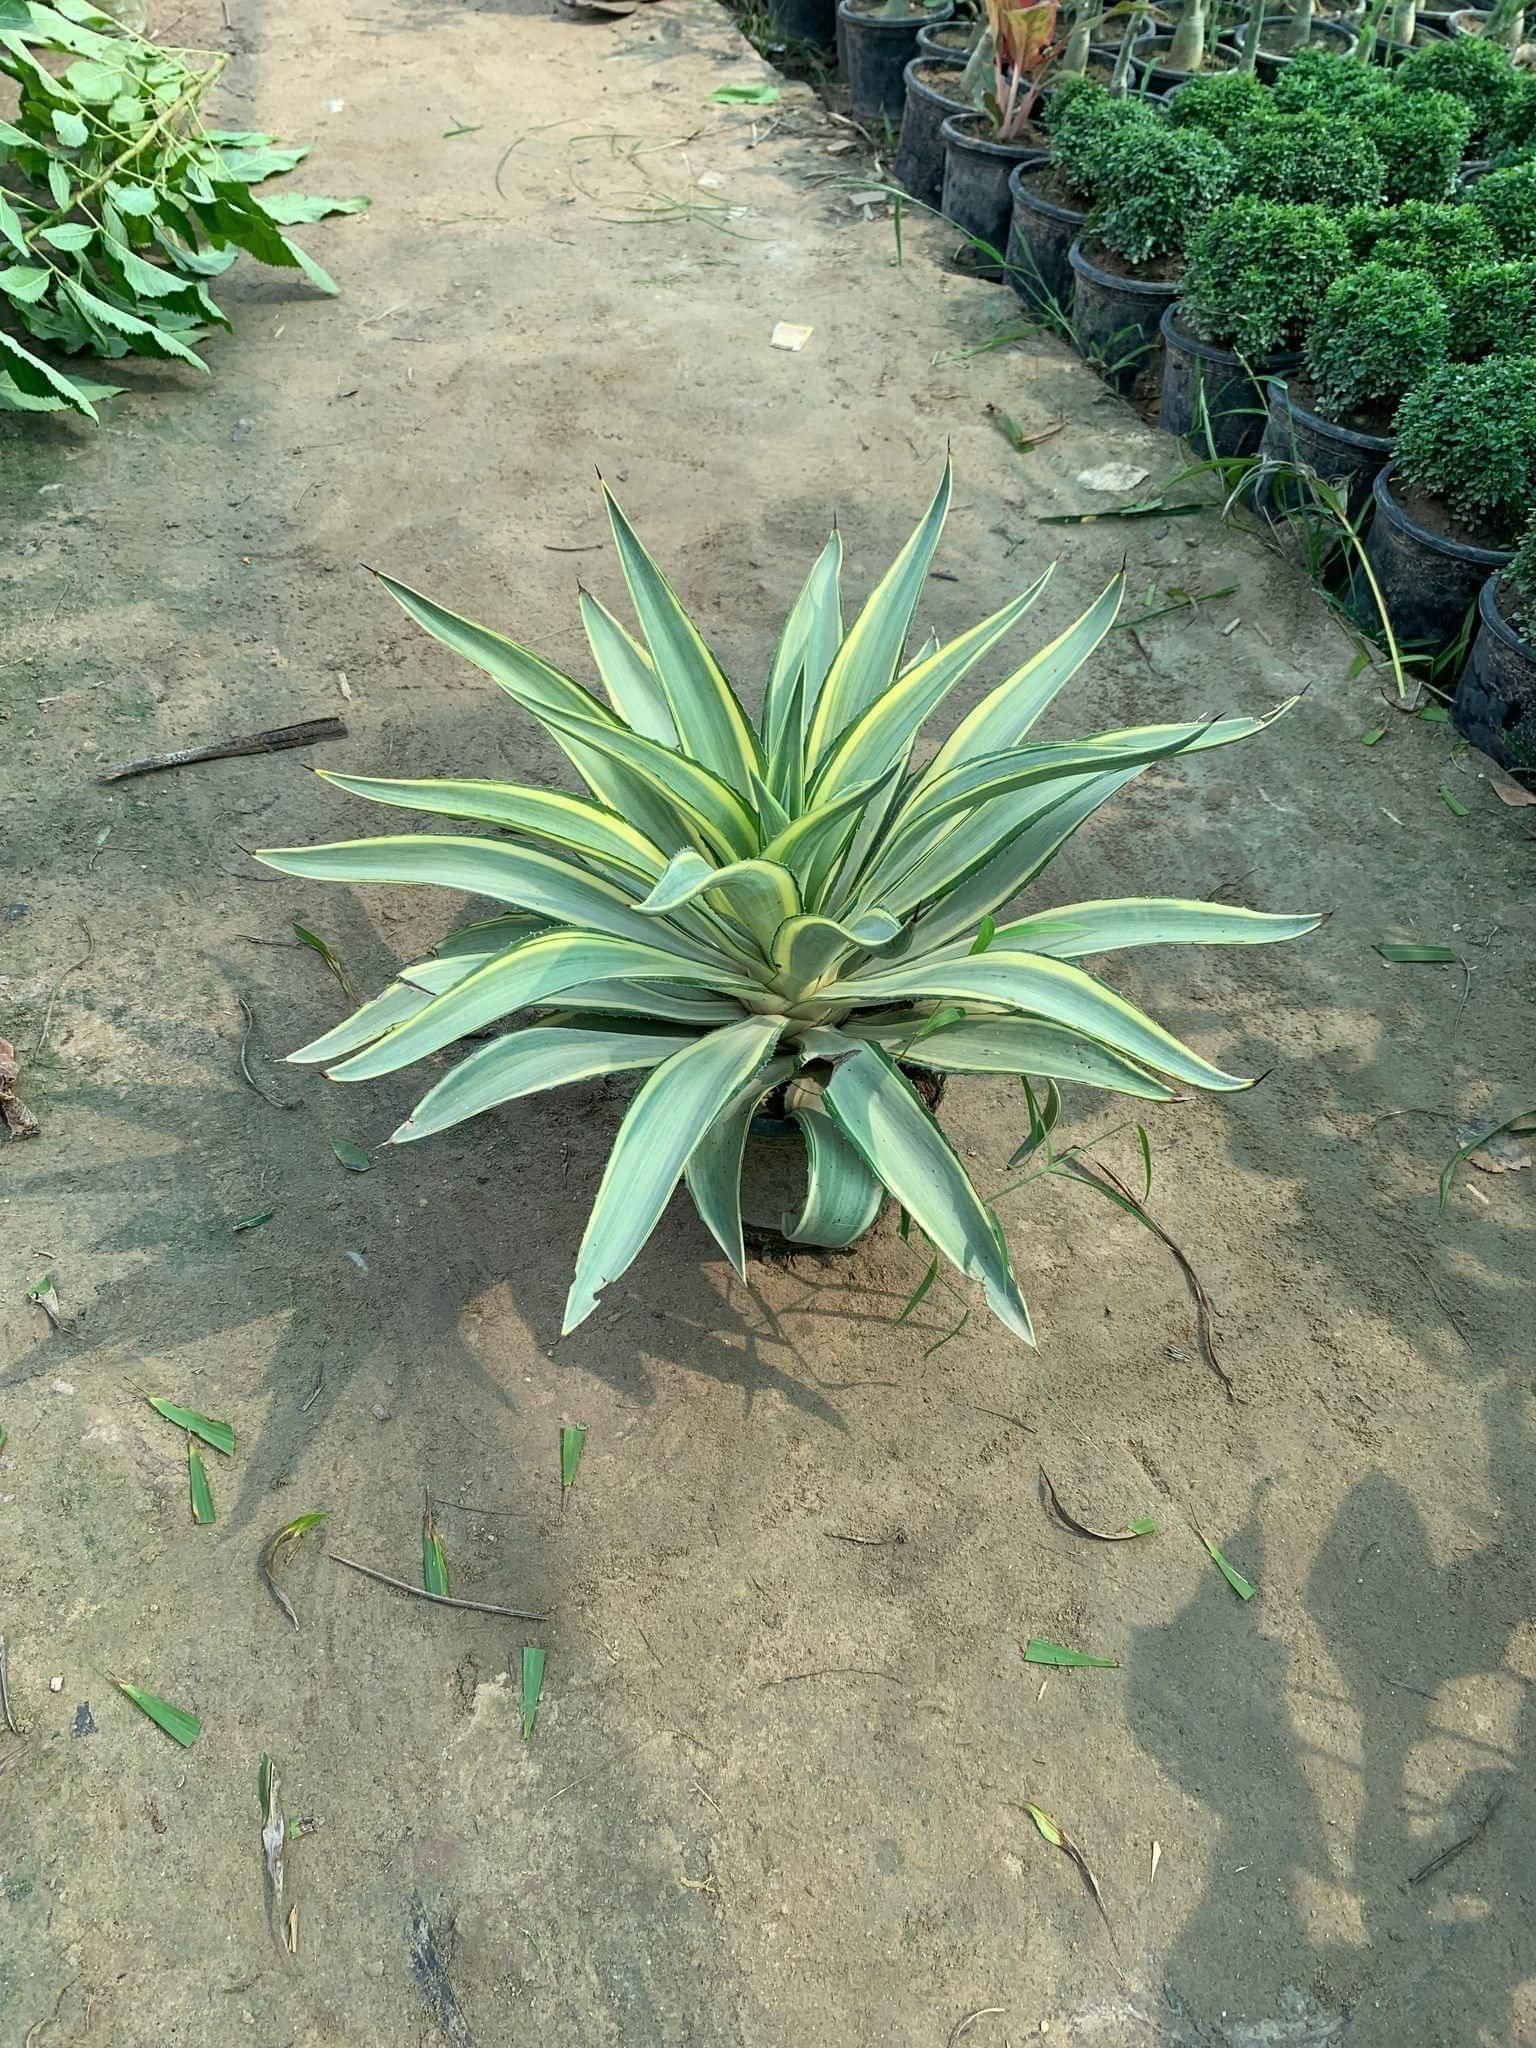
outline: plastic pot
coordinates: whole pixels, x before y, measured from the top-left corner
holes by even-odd
[[[1343,22],[1314,17],[1306,47],[1319,48],[1338,55],[1348,55],[1358,46],[1359,38],[1357,26]],[[1292,59],[1292,53],[1268,53],[1261,45],[1255,61],[1255,68],[1260,81],[1272,86]]]
[[[1465,668],[1457,684],[1452,709],[1455,723],[1473,744],[1508,769],[1526,776],[1536,776],[1536,645],[1522,637],[1503,615],[1498,604],[1499,576],[1493,574],[1483,585],[1478,598],[1478,627]]]
[[[837,17],[839,58],[855,118],[865,122],[885,117],[895,124],[902,120],[905,100],[904,70],[916,55],[918,29],[924,25],[952,18],[956,0],[942,0],[923,14],[890,19],[855,8],[851,0],[838,0]]]
[[[1105,270],[1085,255],[1080,239],[1071,244],[1067,256],[1074,279],[1073,335],[1081,354],[1115,390],[1124,393],[1154,368],[1163,312],[1178,298],[1180,282],[1143,280]]]
[[[945,147],[942,135],[943,124],[952,116],[972,111],[968,103],[957,97],[949,97],[931,80],[916,75],[923,70],[932,72],[942,65],[949,80],[957,89],[964,67],[959,61],[928,56],[920,52],[905,68],[905,102],[898,147],[892,166],[893,179],[915,198],[930,206],[939,206],[944,186]]]
[[[1410,517],[1393,496],[1390,485],[1392,466],[1390,462],[1374,479],[1375,514],[1365,546],[1396,639],[1404,651],[1441,648],[1457,637],[1488,575],[1502,570],[1512,558],[1512,550],[1491,550],[1455,540],[1424,527]],[[1376,623],[1376,608],[1366,579],[1357,567],[1351,578],[1349,607],[1367,627]]]
[[[1046,153],[1037,147],[998,141],[986,134],[987,117],[973,111],[948,117],[940,130],[946,153],[941,203],[942,213],[966,233],[1004,255],[1011,217],[1010,175],[1017,165],[1044,162]],[[978,249],[974,274],[995,279],[1004,276],[1002,262],[991,261]]]
[[[1283,379],[1273,377],[1267,387],[1268,413],[1259,452],[1277,463],[1302,463],[1327,482],[1343,487],[1349,517],[1357,523],[1370,506],[1375,477],[1392,457],[1392,439],[1357,431],[1336,424],[1302,406],[1291,395]],[[1304,509],[1308,501],[1304,488],[1289,482],[1259,483],[1259,509],[1268,512],[1291,512]]]
[[[1069,311],[1072,302],[1074,279],[1068,253],[1083,229],[1087,213],[1055,203],[1032,189],[1031,180],[1050,164],[1048,157],[1044,164],[1019,164],[1009,175],[1011,214],[1008,245],[1008,281],[1024,303],[1045,310]]]
[[[774,41],[792,44],[809,44],[821,49],[829,48],[835,40],[836,0],[765,0],[765,9]]]
[[[957,61],[963,65],[979,34],[979,25],[974,21],[962,21],[951,18],[943,21],[925,20],[916,33],[918,55],[948,62]]]
[[[1263,435],[1267,416],[1261,379],[1266,373],[1294,368],[1302,358],[1296,351],[1249,363],[1234,353],[1194,336],[1180,323],[1176,303],[1163,311],[1159,331],[1164,349],[1160,422],[1167,432],[1194,440],[1198,457],[1248,455],[1256,449]]]
[[[1195,76],[1204,74],[1170,68],[1158,60],[1171,48],[1173,37],[1172,31],[1161,31],[1135,46],[1136,54],[1133,60],[1141,91],[1148,93],[1161,94]],[[1239,60],[1239,52],[1230,42],[1223,40],[1216,45],[1215,56],[1227,59],[1225,64],[1212,64],[1211,70],[1234,68]]]

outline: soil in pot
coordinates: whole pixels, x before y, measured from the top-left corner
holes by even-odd
[[[1160,324],[1164,311],[1179,296],[1181,259],[1168,256],[1136,269],[1095,242],[1085,246],[1080,239],[1071,245],[1068,259],[1074,278],[1073,338],[1081,354],[1114,389],[1125,395],[1151,397],[1160,384]]]
[[[940,130],[945,147],[945,166],[941,205],[942,214],[975,240],[965,266],[976,275],[997,279],[1004,277],[1012,204],[1008,178],[1017,165],[1042,161],[1046,140],[1043,131],[1033,129],[1016,141],[1000,142],[989,132],[992,124],[987,116],[971,112],[948,117]]]
[[[1243,456],[1256,450],[1265,430],[1267,415],[1261,378],[1270,372],[1288,370],[1301,360],[1296,353],[1250,363],[1228,350],[1205,341],[1181,324],[1178,305],[1167,306],[1159,324],[1163,350],[1160,423],[1170,433],[1193,440],[1197,458]]]
[[[1171,31],[1159,33],[1136,46],[1135,64],[1138,71],[1141,90],[1148,93],[1161,94],[1183,83],[1192,76],[1207,75],[1236,68],[1240,60],[1238,49],[1226,42],[1218,43],[1214,50],[1207,51],[1201,74],[1172,69],[1158,59],[1169,50],[1173,39]]]
[[[1488,539],[1457,525],[1436,502],[1409,491],[1399,500],[1393,489],[1391,464],[1378,473],[1373,488],[1375,511],[1365,548],[1399,647],[1405,652],[1439,651],[1461,634],[1485,578],[1508,565],[1513,549],[1480,544]],[[1363,573],[1357,568],[1350,582],[1350,610],[1368,628],[1378,624],[1375,604]]]
[[[917,54],[917,29],[951,18],[955,0],[940,0],[938,5],[924,6],[920,0],[838,0],[837,19],[839,57],[854,117],[864,123],[887,119],[893,126],[902,120],[905,101],[904,70]]]
[[[917,56],[905,70],[905,101],[898,147],[891,169],[895,182],[923,204],[936,207],[941,203],[944,179],[945,148],[942,136],[943,123],[952,116],[970,111],[969,103],[958,96],[964,66],[958,61]]]
[[[1273,85],[1296,53],[1287,44],[1287,24],[1283,18],[1271,24],[1266,16],[1255,66],[1257,75],[1263,83]],[[1314,18],[1306,47],[1346,56],[1356,48],[1359,38],[1356,25]]]
[[[1374,478],[1391,458],[1390,414],[1359,411],[1334,422],[1319,412],[1311,379],[1298,370],[1286,378],[1271,378],[1268,387],[1268,412],[1259,451],[1275,464],[1301,464],[1313,470],[1321,478],[1344,489],[1347,512],[1356,525],[1371,507]],[[1304,485],[1278,477],[1259,477],[1254,482],[1254,508],[1272,517],[1303,511],[1312,501]]]
[[[819,51],[830,49],[836,40],[836,0],[765,0],[765,9],[772,42],[793,45],[810,46]]]
[[[1518,625],[1513,618],[1519,600],[1501,578],[1493,575],[1484,585],[1478,598],[1478,628],[1452,704],[1454,722],[1473,744],[1536,788],[1536,622],[1531,621],[1529,605]]]
[[[938,22],[925,21],[917,31],[917,49],[919,55],[964,63],[978,36],[979,26],[976,22],[951,19]]]
[[[1008,248],[1009,282],[1025,303],[1048,313],[1067,313],[1073,300],[1073,274],[1068,256],[1072,244],[1082,232],[1089,208],[1087,197],[1071,187],[1058,169],[1048,160],[1037,165],[1016,165],[1008,181],[1012,203]]]

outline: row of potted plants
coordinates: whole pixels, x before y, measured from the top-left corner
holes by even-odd
[[[1351,515],[1371,524],[1352,606],[1374,625],[1379,594],[1400,647],[1423,653],[1456,641],[1490,577],[1481,615],[1484,638],[1521,611],[1510,562],[1536,493],[1536,110],[1536,84],[1498,43],[1470,35],[1425,45],[1386,70],[1339,50],[1302,46],[1268,88],[1256,72],[1257,16],[1238,66],[1185,78],[1164,95],[1130,86],[1156,69],[1157,46],[1133,22],[1115,50],[1089,42],[1048,3],[1010,12],[993,0],[984,35],[963,63],[926,28],[927,47],[909,67],[897,180],[964,228],[986,272],[1004,277],[1122,391],[1161,392],[1162,423],[1218,457],[1262,452],[1291,473],[1299,462],[1344,487]],[[1513,628],[1520,648],[1468,663],[1466,692],[1504,689],[1503,710],[1479,710],[1482,743],[1514,769],[1536,767],[1536,654]]]

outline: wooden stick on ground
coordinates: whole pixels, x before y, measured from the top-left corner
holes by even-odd
[[[211,744],[148,757],[118,765],[101,772],[98,779],[107,782],[195,763],[277,751],[310,745],[319,741],[346,736],[347,728],[341,717],[330,716]]]
[[[494,1604],[436,1594],[337,1553],[328,1553],[333,1560],[377,1582],[430,1602],[448,1607],[533,1622],[542,1622],[550,1619],[547,1614],[528,1613]]]

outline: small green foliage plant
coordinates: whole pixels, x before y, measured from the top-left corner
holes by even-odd
[[[1438,502],[1452,517],[1472,529],[1481,545],[1513,548],[1536,498],[1536,355],[1495,357],[1479,364],[1450,364],[1437,369],[1406,395],[1397,415],[1394,480]]]
[[[1383,165],[1383,197],[1393,206],[1405,200],[1444,202],[1455,194],[1459,169],[1472,132],[1474,114],[1469,105],[1454,94],[1429,90],[1411,94],[1393,93],[1358,117]]]
[[[745,1270],[740,1169],[753,1114],[770,1095],[805,1136],[807,1191],[783,1229],[799,1245],[850,1244],[892,1197],[939,1254],[977,1281],[1006,1327],[1032,1342],[1030,1319],[1002,1229],[913,1084],[911,1069],[1030,1076],[1054,1102],[1064,1079],[1163,1101],[1176,1084],[1223,1091],[1248,1085],[1189,1049],[1077,963],[1133,944],[1272,941],[1301,935],[1317,921],[1153,897],[1009,911],[1081,823],[1151,762],[1248,737],[1264,722],[1244,716],[1104,733],[1085,741],[1040,741],[1036,723],[1115,621],[1123,576],[1080,619],[983,693],[935,750],[921,740],[926,721],[1028,611],[1045,577],[947,645],[906,652],[952,492],[948,469],[919,527],[850,625],[844,622],[835,531],[791,610],[769,670],[760,719],[751,719],[687,612],[610,497],[609,514],[640,637],[585,594],[581,606],[602,695],[512,641],[384,578],[410,617],[491,676],[564,752],[586,793],[484,780],[327,779],[355,797],[493,828],[497,837],[436,831],[263,853],[280,872],[347,883],[430,885],[492,899],[501,914],[462,929],[344,1023],[295,1055],[350,1083],[396,1073],[528,1010],[536,1017],[492,1037],[437,1080],[394,1136],[411,1142],[533,1093],[624,1071],[645,1076],[622,1121],[579,1252],[563,1328],[581,1325],[647,1242],[680,1180],[735,1269]]]
[[[1043,121],[1049,135],[1052,162],[1067,186],[1091,202],[1103,163],[1115,140],[1131,129],[1156,125],[1159,115],[1145,100],[1137,97],[1113,97],[1100,86],[1086,81],[1064,80],[1044,102]]]
[[[1139,266],[1178,256],[1201,221],[1232,192],[1237,172],[1231,152],[1214,136],[1197,129],[1176,129],[1161,120],[1127,128],[1102,148],[1090,173],[1096,200],[1087,231],[1110,252],[1132,266]]]
[[[1384,163],[1368,136],[1349,120],[1314,110],[1274,116],[1251,124],[1232,138],[1239,192],[1259,199],[1291,204],[1316,204],[1337,209],[1381,203],[1384,184]]]
[[[1501,610],[1509,624],[1527,641],[1536,641],[1536,512],[1533,513],[1522,533],[1512,559],[1504,571],[1500,590]]]
[[[1336,53],[1314,45],[1299,52],[1284,68],[1271,89],[1272,104],[1280,112],[1320,111],[1336,117],[1359,120],[1372,108],[1394,95],[1394,88],[1381,71],[1355,61],[1352,56]]]
[[[1176,128],[1195,128],[1216,136],[1230,147],[1235,136],[1271,112],[1270,93],[1251,71],[1236,70],[1196,75],[1175,90],[1168,102],[1168,120]]]
[[[68,408],[95,420],[95,402],[119,389],[63,369],[29,345],[113,362],[134,354],[174,360],[205,370],[196,346],[215,326],[230,326],[208,288],[245,251],[264,263],[297,270],[322,292],[335,293],[335,283],[287,232],[294,225],[359,210],[369,203],[257,190],[304,159],[307,148],[280,148],[272,136],[207,128],[199,110],[228,62],[224,55],[158,48],[77,0],[53,6],[0,0],[0,71],[16,85],[15,109],[0,124],[0,410],[53,411]]]
[[[1308,333],[1306,360],[1323,416],[1338,420],[1351,413],[1391,414],[1407,390],[1420,382],[1446,359],[1449,330],[1445,306],[1437,286],[1423,274],[1368,263],[1335,280],[1324,295]]]
[[[1500,252],[1493,230],[1481,212],[1471,204],[1440,204],[1411,200],[1395,208],[1354,208],[1343,218],[1346,231],[1357,260],[1383,263],[1396,268],[1421,270],[1443,285],[1455,274],[1474,262],[1496,260]]]
[[[1193,237],[1186,267],[1180,318],[1199,336],[1249,359],[1260,359],[1296,347],[1325,290],[1350,266],[1349,246],[1339,221],[1324,208],[1241,197],[1213,211]]]
[[[1492,355],[1536,353],[1536,259],[1518,261],[1481,262],[1469,266],[1447,281],[1444,292],[1450,330],[1450,353],[1455,360],[1478,361]]]
[[[1536,159],[1488,172],[1470,187],[1470,202],[1488,224],[1504,257],[1514,259],[1536,257]]]
[[[1446,91],[1466,102],[1473,116],[1472,147],[1491,152],[1519,118],[1524,96],[1521,80],[1507,49],[1474,34],[1426,44],[1401,62],[1392,73],[1395,86],[1402,92]]]

